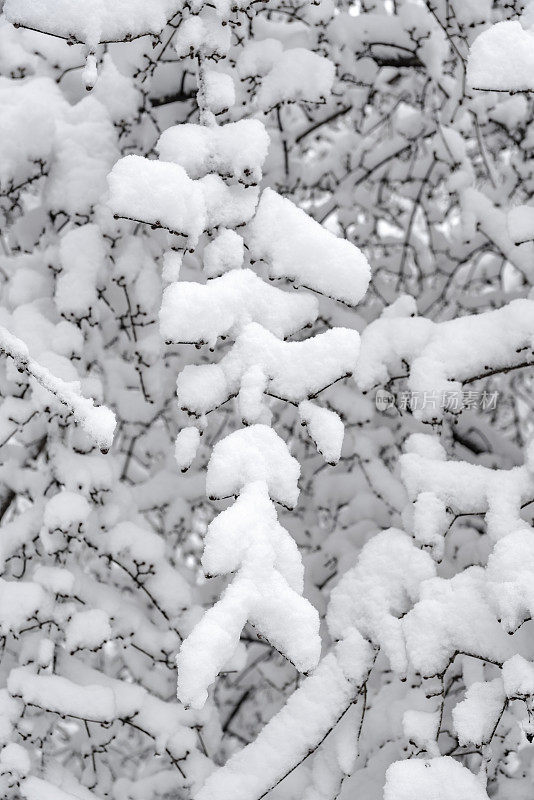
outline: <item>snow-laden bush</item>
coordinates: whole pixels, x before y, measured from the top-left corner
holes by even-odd
[[[165,0],[4,0],[0,22],[0,200],[2,227],[0,330],[0,566],[0,790],[7,800],[142,800],[177,797],[198,800],[335,800],[355,795],[366,800],[531,800],[534,769],[533,541],[534,463],[530,366],[534,366],[534,270],[532,4],[470,0],[322,2]]]

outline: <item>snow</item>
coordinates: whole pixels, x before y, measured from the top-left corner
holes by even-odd
[[[50,597],[39,584],[28,581],[6,581],[0,577],[0,628],[3,635],[7,635],[10,631],[16,633],[27,626],[30,619],[49,619],[52,612],[53,603]]]
[[[84,800],[78,796],[62,790],[49,782],[31,775],[21,783],[20,790],[21,795],[27,800]]]
[[[131,78],[124,74],[119,70],[110,53],[104,53],[102,63],[98,68],[98,80],[92,92],[92,96],[100,102],[107,110],[113,122],[131,121],[137,113],[142,103],[142,99]]]
[[[328,386],[341,379],[350,376],[355,365],[359,347],[359,337],[357,331],[341,328],[333,328],[304,341],[292,342],[282,341],[258,324],[250,323],[243,328],[230,351],[216,364],[184,367],[177,380],[177,390],[180,406],[197,415],[206,413],[239,392],[245,375],[251,367],[258,366],[269,379],[267,389],[268,394],[299,405],[302,400],[313,398]]]
[[[75,577],[73,573],[66,569],[58,567],[46,566],[38,566],[33,573],[32,580],[43,587],[48,592],[66,597],[72,595],[75,587]]]
[[[131,522],[124,521],[119,523],[109,531],[107,545],[111,554],[115,556],[126,553],[131,557],[134,562],[149,564],[155,564],[163,558],[165,550],[165,544],[163,539],[155,533]]]
[[[445,756],[431,759],[412,759],[393,763],[386,772],[386,782],[384,790],[384,800],[487,800],[488,796],[483,785],[478,777],[452,757]]]
[[[534,59],[533,36],[531,32],[524,29],[519,21],[510,20],[500,22],[487,28],[475,39],[470,48],[467,70],[467,82],[470,87],[481,90],[528,91],[534,89],[534,83],[530,77],[534,71]]]
[[[370,277],[370,270],[366,259],[359,249],[347,241],[337,237],[317,223],[289,200],[268,188],[263,191],[254,219],[248,226],[246,240],[252,257],[257,260],[262,259],[267,262],[270,276],[274,278],[286,277],[296,284],[352,305],[356,305],[366,292]]]
[[[97,66],[97,62],[96,58],[93,54],[89,54],[86,59],[86,63],[84,68],[82,71],[82,80],[85,86],[86,90],[90,91],[95,86],[98,77]]]
[[[406,673],[408,665],[404,637],[402,616],[419,597],[420,589],[435,573],[435,566],[429,555],[415,547],[410,538],[402,531],[391,529],[375,535],[362,549],[356,566],[346,572],[339,583],[332,591],[326,617],[330,633],[336,639],[341,639],[354,627],[364,636],[381,647],[389,659],[392,669],[402,675]]]
[[[244,242],[242,237],[233,230],[222,228],[214,239],[204,248],[203,257],[203,268],[205,273],[208,278],[213,278],[218,277],[229,271],[239,269],[242,267],[244,259]]]
[[[96,225],[90,224],[70,230],[60,241],[59,256],[62,270],[56,281],[55,300],[59,312],[66,318],[73,320],[79,319],[91,313],[91,309],[95,308],[97,301],[97,286],[102,283],[105,272],[105,258],[106,254],[101,234]]]
[[[18,778],[24,778],[30,771],[31,766],[29,754],[25,748],[18,744],[14,743],[9,743],[0,751],[0,773],[5,774],[7,771]]]
[[[130,155],[118,160],[108,177],[110,195],[109,205],[114,214],[121,217],[136,219],[167,228],[174,232],[187,236],[191,247],[195,246],[207,223],[205,202],[201,186],[190,179],[185,171],[180,165],[167,162],[150,160],[136,155]]]
[[[171,283],[178,281],[183,261],[183,253],[172,250],[168,250],[163,254],[162,263],[162,279],[167,283]]]
[[[0,117],[0,137],[3,143],[0,170],[0,183],[4,189],[12,181],[15,185],[26,175],[29,162],[41,160],[46,162],[52,153],[55,131],[54,118],[62,113],[65,107],[65,101],[57,85],[51,78],[39,77],[29,81],[10,80],[2,76],[0,80],[0,103],[2,110]],[[39,137],[34,135],[34,130],[39,130]],[[31,172],[39,173],[36,166]]]
[[[205,70],[203,76],[203,98],[208,109],[215,115],[228,111],[235,103],[235,88],[233,80],[231,76],[225,73],[214,70]]]
[[[260,108],[267,111],[284,102],[324,103],[330,95],[335,77],[335,68],[333,63],[326,58],[303,48],[296,48],[286,50],[277,56],[276,60],[269,72],[263,77],[260,88],[257,94],[257,101]]]
[[[450,525],[444,500],[430,492],[420,492],[413,506],[413,536],[418,543],[433,550],[436,559],[440,561],[443,556],[444,544],[444,535]]]
[[[213,348],[220,336],[236,337],[247,322],[255,321],[281,339],[291,335],[316,319],[318,306],[314,296],[303,294],[290,294],[264,283],[252,270],[245,269],[227,273],[204,284],[183,281],[174,283],[165,289],[160,312],[160,329],[163,340],[184,343],[207,343]]]
[[[520,515],[522,502],[532,497],[534,487],[533,476],[526,466],[497,471],[480,465],[454,461],[444,461],[441,456],[437,459],[422,456],[415,452],[409,452],[401,456],[400,463],[402,479],[410,498],[415,501],[413,524],[417,526],[417,535],[425,543],[437,548],[437,556],[441,551],[440,537],[445,531],[445,517],[443,513],[443,504],[455,514],[470,513],[475,509],[477,513],[484,514],[489,537],[494,541],[507,536],[511,528],[520,531],[528,527]],[[422,508],[418,508],[418,497],[424,495]],[[428,523],[430,527],[426,532],[424,528]],[[427,494],[434,496],[428,499]]]
[[[261,180],[261,169],[267,155],[269,143],[269,137],[263,124],[258,119],[245,119],[211,128],[192,124],[184,124],[167,128],[159,138],[156,149],[162,161],[173,162],[182,166],[190,177],[195,179],[203,177],[209,172],[216,172],[223,177],[234,179],[246,185],[257,183]]]
[[[297,460],[291,456],[285,442],[269,426],[258,424],[245,429],[238,430],[229,435],[214,446],[206,474],[206,490],[209,497],[222,498],[237,495],[248,484],[261,480],[267,484],[269,495],[272,499],[290,508],[296,505],[299,493],[298,482],[300,466]]]
[[[196,455],[200,441],[200,432],[197,426],[190,426],[181,429],[176,437],[175,446],[175,457],[178,467],[182,472],[187,470],[191,465]]]
[[[488,559],[486,572],[488,597],[505,630],[513,632],[527,619],[529,619],[534,611],[534,594],[530,578],[534,567],[534,547],[530,537],[531,527],[524,524],[524,527],[506,535],[497,541]],[[508,531],[511,521],[508,516]],[[506,525],[506,516],[502,522]]]
[[[237,227],[249,222],[253,216],[258,202],[259,190],[256,186],[229,185],[218,175],[210,173],[199,180],[198,185],[202,191],[206,208],[206,230],[211,231],[219,227]]]
[[[185,704],[200,709],[207,698],[207,689],[238,647],[241,631],[247,620],[301,671],[306,672],[317,665],[321,649],[318,612],[301,595],[303,588],[303,572],[298,550],[286,531],[279,525],[264,480],[247,484],[233,506],[220,514],[209,526],[202,563],[207,573],[213,575],[237,570],[236,576],[215,605],[209,609],[182,645],[177,659],[178,677],[178,697]]]
[[[503,663],[501,675],[504,688],[504,692],[507,698],[512,699],[518,698],[525,699],[532,697],[534,694],[534,665],[518,654],[517,654]]]
[[[191,16],[182,21],[173,40],[173,46],[179,58],[184,58],[195,55],[200,55],[207,58],[217,59],[225,56],[230,48],[231,42],[231,29],[229,25],[221,26],[219,17],[216,13],[209,15],[204,8],[203,16]]]
[[[269,38],[258,40],[252,40],[246,43],[239,53],[236,62],[236,68],[241,78],[252,77],[262,77],[268,74],[274,67],[283,52],[283,44],[277,39]]]
[[[440,715],[439,711],[434,712],[420,711],[413,709],[409,709],[404,713],[402,723],[405,737],[418,748],[427,750],[430,756],[439,755],[439,749],[437,746],[437,738],[440,725]]]
[[[267,387],[268,380],[262,369],[259,365],[252,365],[243,375],[237,400],[240,415],[243,423],[249,425],[258,422],[270,423],[271,419],[271,414],[265,402],[265,398],[264,393]]]
[[[300,403],[298,407],[299,414],[302,424],[306,426],[310,436],[316,445],[318,450],[327,462],[332,465],[336,464],[340,458],[344,435],[344,425],[338,414],[330,409],[323,408],[310,401],[306,400]]]
[[[99,648],[112,637],[110,622],[108,615],[105,611],[96,608],[75,613],[71,618],[68,623],[65,630],[65,646],[68,652],[72,654],[78,650],[86,648],[91,650],[95,650]]]
[[[116,716],[115,699],[112,689],[97,685],[81,686],[64,677],[57,675],[36,675],[30,667],[18,667],[11,670],[7,680],[8,691],[12,696],[21,698],[27,705],[34,705],[56,713],[62,716],[71,716],[103,722],[111,722]]]
[[[442,673],[457,653],[464,653],[499,663],[504,662],[509,655],[510,640],[498,622],[485,596],[485,575],[482,567],[471,567],[449,579],[435,577],[421,582],[419,600],[401,621],[408,656],[413,668],[427,678]],[[467,607],[470,614],[464,613]]]
[[[53,157],[45,187],[44,200],[47,209],[56,213],[60,212],[88,217],[100,199],[106,188],[106,176],[119,155],[114,127],[104,106],[93,97],[86,97],[74,106],[67,106],[63,115],[56,120]]]
[[[59,530],[68,531],[72,529],[77,530],[87,519],[91,510],[90,506],[86,498],[82,495],[69,491],[62,491],[53,496],[46,504],[43,517],[43,523],[49,531]]]
[[[209,776],[201,790],[195,794],[195,800],[222,800],[230,796],[235,800],[248,800],[261,796],[318,745],[341,716],[351,705],[372,663],[372,651],[368,643],[353,630],[350,637],[336,646],[335,650],[324,657],[314,671],[291,696],[281,711],[276,714],[262,730],[256,740],[231,757],[225,765]]]
[[[148,6],[143,0],[115,0],[111,6],[98,0],[89,0],[83,8],[69,0],[39,0],[38,4],[31,0],[5,0],[4,12],[8,20],[15,24],[53,34],[69,40],[81,42],[94,49],[100,42],[119,41],[150,33],[157,34],[165,27],[166,23],[176,12],[181,5],[175,0],[152,0]]]
[[[417,317],[382,317],[369,324],[362,335],[361,350],[356,370],[356,379],[359,387],[364,391],[386,383],[389,377],[404,374],[403,361],[409,364],[408,386],[415,393],[433,392],[436,401],[414,411],[414,416],[426,420],[442,418],[445,409],[450,407],[456,412],[463,407],[462,382],[492,370],[498,370],[523,360],[522,348],[531,344],[534,333],[533,300],[521,299],[513,301],[499,309],[436,323],[429,319]]]
[[[461,746],[472,744],[479,746],[489,742],[504,708],[505,696],[502,678],[497,678],[491,681],[475,682],[468,687],[464,699],[455,706],[452,711],[452,716],[455,733]]]
[[[508,227],[510,235],[515,244],[523,243],[534,239],[534,208],[526,205],[520,205],[510,210],[508,214]]]

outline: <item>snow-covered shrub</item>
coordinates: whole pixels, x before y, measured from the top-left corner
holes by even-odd
[[[4,0],[0,17],[0,280],[0,564],[0,786],[3,797],[31,800],[190,798],[201,800],[329,800],[356,795],[367,800],[531,799],[533,774],[534,696],[532,503],[534,499],[531,374],[534,359],[534,212],[532,208],[532,4],[473,0],[321,2],[165,0]]]

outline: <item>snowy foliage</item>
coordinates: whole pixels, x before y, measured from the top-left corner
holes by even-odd
[[[534,459],[532,383],[534,360],[534,2],[525,0],[290,0],[112,0],[5,0],[0,5],[0,643],[0,797],[31,800],[339,800],[531,800],[534,777]]]

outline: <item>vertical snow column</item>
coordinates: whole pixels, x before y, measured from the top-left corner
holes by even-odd
[[[258,186],[270,142],[260,119],[244,119],[217,125],[217,116],[233,105],[236,96],[229,63],[224,61],[230,46],[230,10],[205,6],[182,21],[174,42],[178,53],[197,59],[199,123],[180,124],[165,131],[157,143],[158,161],[130,155],[117,163],[109,176],[109,204],[115,216],[145,222],[168,231],[170,247],[163,260],[165,288],[160,314],[160,331],[167,344],[192,343],[215,350],[221,338],[234,342],[216,363],[186,366],[177,378],[178,403],[194,422],[177,433],[176,452],[177,465],[184,471],[192,464],[207,424],[207,415],[236,396],[238,416],[246,428],[235,431],[215,445],[207,471],[207,489],[210,499],[235,498],[235,502],[213,520],[208,530],[202,562],[207,575],[235,574],[232,582],[183,643],[178,658],[178,697],[184,704],[199,708],[205,703],[208,688],[237,648],[243,626],[249,622],[303,673],[315,668],[320,655],[319,616],[303,596],[303,569],[296,543],[278,521],[275,502],[291,509],[297,503],[299,466],[282,438],[271,428],[270,397],[292,404],[324,459],[336,464],[341,452],[344,428],[339,416],[314,402],[322,389],[352,374],[359,349],[358,332],[338,327],[304,340],[288,339],[317,318],[319,294],[354,307],[365,293],[369,279],[369,266],[358,248],[326,231],[288,200],[267,188],[260,197]],[[192,254],[205,273],[199,281],[179,281],[182,264],[190,266]],[[289,293],[265,282],[252,267],[260,261],[271,279],[309,292]],[[282,85],[285,76],[278,70],[276,80]],[[216,70],[207,67],[208,61],[217,63]]]

